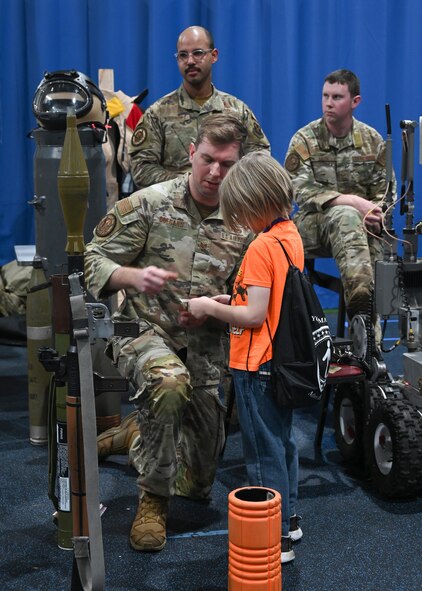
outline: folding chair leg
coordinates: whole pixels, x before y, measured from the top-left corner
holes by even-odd
[[[345,333],[346,309],[343,290],[342,291],[339,296],[338,310],[337,319],[337,336],[344,339]]]

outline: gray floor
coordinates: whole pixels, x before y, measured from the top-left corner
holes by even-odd
[[[369,482],[344,464],[336,447],[329,417],[323,440],[322,455],[316,454],[313,445],[318,409],[296,413],[295,427],[300,453],[299,512],[302,516],[303,539],[295,545],[296,561],[283,567],[283,590],[289,591],[415,591],[422,588],[422,503],[420,497],[402,501],[386,501],[375,495]],[[135,474],[124,458],[116,456],[100,465],[100,497],[107,509],[102,517],[107,591],[221,591],[227,589],[227,497],[230,491],[246,484],[239,431],[233,423],[209,505],[176,498],[171,505],[168,524],[169,541],[162,552],[155,554],[138,554],[129,547],[128,535],[137,504]],[[0,535],[2,552],[0,559],[0,589],[14,591],[62,591],[70,589],[73,552],[60,550],[55,541],[56,528],[52,520],[53,507],[47,496],[47,448],[30,445],[28,439],[26,348],[0,346],[0,374],[1,392],[0,415],[1,484],[0,495]],[[396,351],[390,365],[400,369],[402,352]],[[122,397],[122,416],[132,410],[128,400]]]

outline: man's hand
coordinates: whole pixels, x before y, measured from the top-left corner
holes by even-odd
[[[151,295],[158,293],[162,290],[165,284],[169,281],[177,279],[178,275],[177,273],[163,270],[154,266],[150,266],[143,269],[139,269],[140,273],[137,274],[137,283],[135,287],[139,291]]]
[[[145,293],[149,295],[154,295],[160,292],[168,281],[177,279],[178,275],[176,272],[166,271],[154,266],[150,266],[143,269],[128,267],[120,267],[113,272],[108,283],[109,288],[113,290],[128,289],[133,289],[138,292]]]
[[[186,300],[182,300],[186,303],[186,308],[180,312],[178,319],[178,323],[187,328],[193,328],[202,325],[209,317],[209,312],[211,312],[212,307],[212,301],[227,305],[230,303],[230,295],[222,294],[211,297],[211,298],[203,296]]]
[[[199,319],[194,317],[188,310],[182,310],[179,314],[177,320],[179,324],[185,328],[189,329],[198,327],[204,324],[207,319],[207,316],[204,316]]]
[[[336,205],[348,205],[354,207],[360,214],[367,228],[375,234],[381,234],[383,214],[381,207],[374,205],[374,203],[366,199],[356,195],[350,194],[341,194],[328,203],[329,208]]]

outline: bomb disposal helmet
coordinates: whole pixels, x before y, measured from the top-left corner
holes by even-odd
[[[60,70],[52,72],[45,72],[44,77],[36,89],[33,100],[32,109],[36,119],[41,127],[51,130],[66,130],[67,107],[74,107],[78,126],[83,123],[88,124],[92,123],[97,126],[104,127],[107,117],[107,110],[105,97],[97,86],[84,74],[75,70]]]

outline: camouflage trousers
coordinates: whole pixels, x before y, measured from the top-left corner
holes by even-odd
[[[130,462],[138,471],[138,485],[140,492],[144,490],[157,495],[168,497],[174,494],[200,499],[208,496],[214,480],[220,452],[224,442],[224,418],[225,408],[219,399],[218,386],[191,387],[191,374],[196,368],[188,369],[177,354],[151,328],[135,339],[115,339],[113,345],[113,355],[120,373],[132,382],[137,390],[131,398],[138,410],[138,421],[140,433],[129,450]]]
[[[303,242],[306,257],[333,257],[338,267],[344,290],[346,308],[358,291],[369,294],[374,285],[374,265],[376,260],[382,258],[382,245],[381,241],[367,234],[359,212],[351,206],[333,206],[322,213],[318,212],[305,213],[299,212],[294,218]]]

